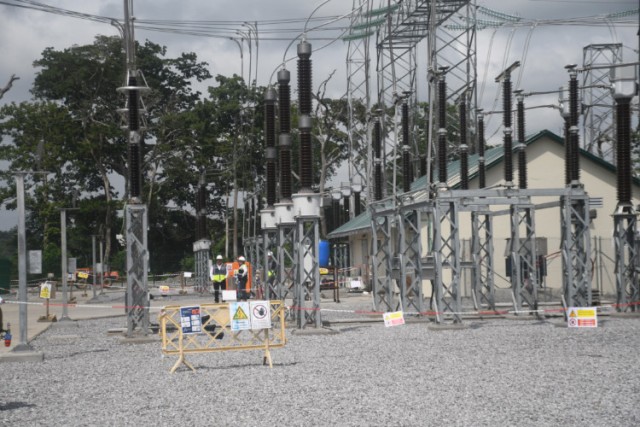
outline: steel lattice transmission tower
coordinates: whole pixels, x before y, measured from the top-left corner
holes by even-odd
[[[616,162],[615,154],[616,141],[614,123],[614,101],[611,93],[609,79],[609,66],[622,63],[622,44],[617,42],[612,44],[591,44],[583,47],[583,62],[582,101],[584,112],[583,132],[584,136],[584,148],[591,153],[610,162]]]
[[[372,180],[372,147],[370,143],[371,138],[368,122],[371,107],[370,86],[370,37],[375,34],[375,26],[380,23],[380,19],[374,19],[371,10],[373,0],[353,0],[353,9],[354,13],[351,18],[351,25],[349,34],[342,38],[348,42],[347,65],[347,97],[349,109],[349,127],[348,131],[349,141],[349,179],[351,183],[359,183],[363,185],[362,189],[367,200],[373,200],[373,186],[369,184]],[[349,210],[353,218],[356,211],[355,206]],[[362,121],[363,114],[366,118],[365,122]],[[360,202],[356,200],[354,204]]]

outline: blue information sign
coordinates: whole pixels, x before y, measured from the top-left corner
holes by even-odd
[[[189,306],[180,308],[181,326],[183,334],[196,334],[202,332],[202,328],[200,306]]]

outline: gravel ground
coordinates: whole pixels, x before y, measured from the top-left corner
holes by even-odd
[[[188,355],[188,359],[197,369],[194,373],[182,366],[173,374],[168,373],[177,358],[162,355],[160,342],[121,345],[119,336],[108,335],[106,330],[125,326],[125,317],[79,321],[70,326],[54,325],[30,343],[46,355],[43,363],[4,363],[0,384],[0,425],[12,426],[174,425],[205,426],[326,426],[416,426],[439,425],[474,426],[627,426],[640,425],[638,352],[640,348],[640,319],[601,317],[598,329],[571,329],[556,326],[562,319],[532,320],[466,320],[463,330],[432,330],[427,322],[412,322],[388,329],[381,323],[330,323],[336,334],[297,334],[289,329],[287,346],[272,350],[273,370],[263,365],[261,351],[242,351]],[[327,303],[326,307],[346,309],[370,309],[368,298],[344,298],[342,304]],[[322,319],[345,318],[345,313],[327,312]]]

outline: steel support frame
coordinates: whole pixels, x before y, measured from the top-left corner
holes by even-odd
[[[472,226],[472,257],[473,261],[472,276],[472,295],[474,299],[474,306],[476,310],[486,309],[496,311],[494,275],[494,255],[493,232],[493,214],[488,209],[479,209],[471,212]]]
[[[271,300],[272,299],[279,299],[279,279],[277,271],[279,271],[278,256],[278,229],[266,229],[262,228],[262,264],[264,267],[262,270],[263,276],[262,276],[264,289],[265,293],[264,298]],[[273,283],[269,283],[269,277],[268,275],[270,267],[268,259],[268,255],[269,251],[273,254],[272,258],[276,263],[276,271]]]
[[[295,247],[295,232],[296,228],[295,223],[287,224],[278,224],[278,246],[277,257],[278,271],[276,281],[276,298],[283,301],[287,298],[293,298],[294,286],[296,279],[294,267],[295,263],[294,253]],[[291,317],[294,313],[289,313]]]
[[[348,256],[349,246],[348,242],[333,243],[333,264],[337,271],[335,276],[338,282],[333,285],[340,286],[340,284],[345,282],[348,272],[349,265],[348,262]],[[345,278],[345,280],[341,280],[341,278]]]
[[[400,279],[398,285],[400,292],[400,305],[402,310],[406,312],[415,312],[419,314],[424,312],[423,302],[424,300],[422,286],[422,260],[421,256],[422,252],[421,239],[421,210],[417,208],[409,208],[405,209],[401,208],[397,220],[399,231]]]
[[[393,288],[393,284],[391,275],[393,270],[392,247],[392,243],[393,211],[386,211],[376,212],[375,205],[371,205],[371,226],[372,230],[371,249],[371,271],[373,299],[373,306],[376,311],[393,311],[397,305],[394,300]],[[380,266],[385,273],[380,275]]]
[[[638,249],[635,243],[635,238],[637,231],[637,212],[622,212],[620,213],[614,213],[614,239],[615,261],[616,289],[617,296],[616,303],[616,310],[619,312],[636,312],[640,311],[640,287],[638,270],[640,266],[639,263]]]
[[[127,336],[132,337],[135,330],[139,329],[142,334],[147,335],[149,331],[149,312],[148,273],[147,226],[148,227],[147,209],[145,204],[127,204],[125,209],[126,223],[127,267]]]
[[[201,294],[206,292],[209,287],[210,282],[209,271],[209,256],[211,243],[212,242],[206,239],[202,239],[194,243],[195,284],[195,291]]]
[[[563,235],[561,246],[563,266],[563,294],[565,303],[569,307],[589,307],[592,303],[590,261],[591,246],[590,233],[589,198],[584,192],[578,189],[572,189],[568,195],[561,198],[561,227]]]
[[[538,306],[537,287],[538,289],[536,262],[535,218],[535,207],[527,200],[513,201],[510,207],[511,231],[511,236],[509,248],[509,256],[511,263],[511,283],[513,303],[516,314],[522,313],[525,302],[530,310],[537,310]],[[524,230],[524,235],[519,234]]]
[[[319,264],[319,228],[320,216],[297,216],[296,221],[295,245],[294,249],[295,259],[294,267],[296,274],[294,297],[295,315],[297,327],[301,329],[307,326],[313,326],[317,328],[322,327],[320,308],[320,287]]]
[[[437,194],[432,210],[434,229],[432,252],[434,256],[435,267],[433,309],[435,313],[436,323],[443,323],[447,320],[452,320],[454,324],[462,321],[461,317],[462,305],[460,288],[461,268],[461,253],[459,233],[459,198]],[[444,275],[445,269],[449,271],[450,276],[447,281]]]

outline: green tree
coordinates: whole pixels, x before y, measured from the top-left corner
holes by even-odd
[[[83,247],[90,247],[90,234],[98,233],[104,237],[106,260],[110,256],[113,238],[119,230],[115,225],[117,209],[121,207],[120,197],[127,198],[127,194],[120,195],[112,183],[113,179],[127,178],[125,133],[121,129],[122,120],[117,111],[124,106],[125,98],[115,90],[124,84],[124,54],[121,40],[116,37],[97,36],[93,44],[58,50],[48,47],[33,65],[39,69],[32,91],[37,100],[18,105],[12,104],[0,109],[1,135],[6,137],[0,147],[0,159],[9,161],[11,167],[1,176],[4,181],[0,193],[5,201],[12,192],[10,173],[17,170],[33,170],[35,166],[55,173],[38,186],[29,203],[31,208],[30,235],[42,238],[46,244],[48,224],[54,223],[59,207],[71,207],[72,194],[79,192],[76,230],[85,233]],[[147,108],[144,159],[146,201],[157,209],[150,210],[150,223],[158,224],[153,217],[160,214],[174,201],[170,198],[158,199],[155,189],[156,178],[166,160],[177,155],[171,146],[188,131],[178,117],[193,107],[201,95],[190,87],[194,80],[202,81],[210,77],[204,63],[197,62],[195,54],[183,54],[177,58],[166,58],[166,49],[149,41],[137,47],[138,66],[152,89],[144,101]],[[181,196],[188,199],[189,189],[182,188]]]

